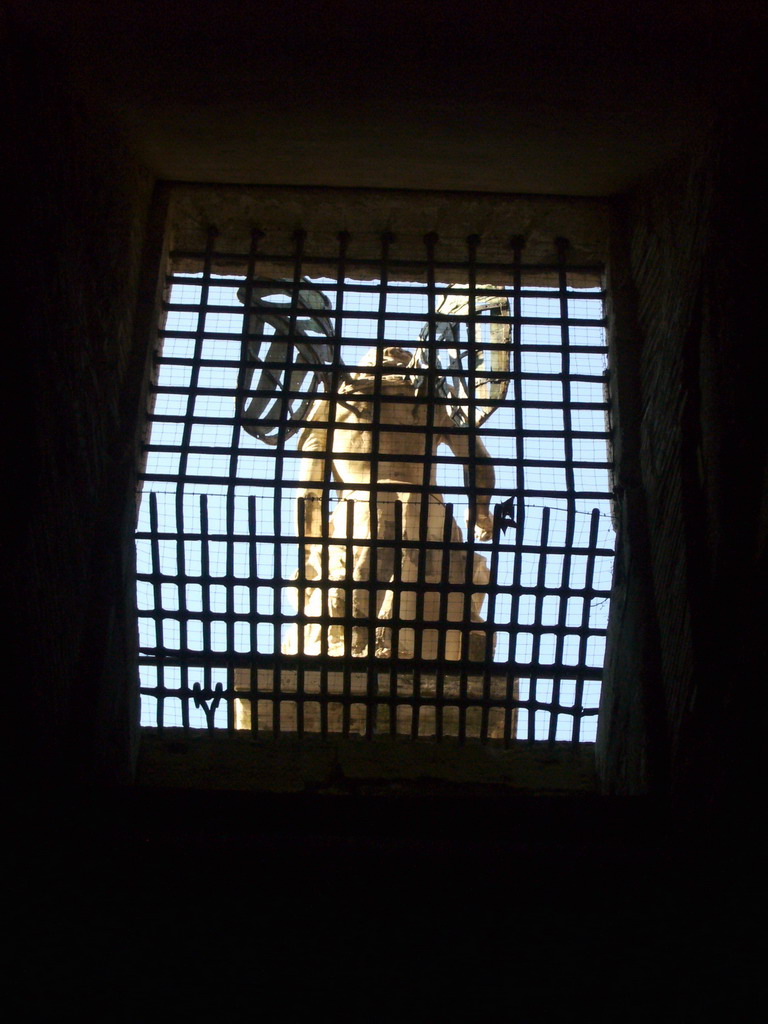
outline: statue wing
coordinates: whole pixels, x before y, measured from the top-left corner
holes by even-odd
[[[331,307],[327,297],[304,278],[296,291],[291,282],[260,279],[239,289],[238,298],[246,306],[247,330],[244,386],[237,399],[237,410],[246,431],[268,444],[275,445],[280,435],[287,438],[295,432],[313,400],[325,367],[330,368],[332,349],[328,342],[333,336],[331,324],[325,312]],[[255,387],[253,382],[258,371]]]
[[[479,426],[491,415],[506,395],[509,383],[511,322],[509,300],[502,286],[479,286],[473,294],[474,300],[470,314],[470,292],[467,285],[452,285],[436,310],[434,326],[426,323],[420,333],[421,344],[414,357],[415,365],[426,370],[431,367],[438,372],[431,389],[428,384],[429,375],[425,373],[416,384],[420,392],[431,390],[446,400],[447,412],[457,426],[467,426]],[[435,348],[434,363],[430,362],[430,351],[433,343]]]

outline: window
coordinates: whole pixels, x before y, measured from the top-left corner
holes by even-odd
[[[463,259],[443,259],[437,237],[426,236],[422,258],[399,258],[396,239],[382,235],[378,260],[352,258],[342,233],[333,252],[297,231],[289,253],[256,232],[248,249],[228,252],[211,232],[205,248],[172,252],[153,388],[137,539],[142,725],[275,733],[475,739],[509,745],[517,740],[592,741],[595,733],[612,572],[611,486],[604,382],[607,355],[600,267],[569,264],[566,244],[552,242],[552,262],[528,265],[522,244],[513,243],[507,260],[483,261],[483,246],[470,237]]]

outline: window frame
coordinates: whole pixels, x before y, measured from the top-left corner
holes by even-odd
[[[546,264],[542,265],[540,263],[540,268],[543,273],[547,271],[547,267]],[[212,240],[214,237],[214,233],[209,231],[208,236],[209,240]],[[519,237],[515,237],[512,241],[518,243],[521,241]],[[388,232],[383,232],[385,238],[388,236]],[[561,243],[561,247],[564,252],[564,248]],[[470,236],[470,239],[474,237]],[[242,253],[240,257],[242,259]],[[390,238],[391,240],[391,235]]]

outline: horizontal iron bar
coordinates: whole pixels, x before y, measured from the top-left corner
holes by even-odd
[[[508,428],[493,428],[484,424],[478,432],[482,437],[521,437],[540,438],[567,437],[575,439],[608,439],[611,435],[608,430],[552,430],[523,428],[519,426]],[[188,417],[181,414],[162,414],[150,413],[147,421],[159,423],[184,424],[188,421]],[[218,417],[193,418],[191,422],[198,424],[224,426],[233,426],[236,422],[236,416]],[[274,449],[270,452],[265,449],[257,449],[255,445],[252,449],[239,449],[242,454],[258,451],[263,451],[274,459]],[[452,433],[466,433],[466,428],[453,428]],[[294,420],[298,426],[306,424],[307,420]],[[284,453],[287,457],[296,453],[286,448]]]
[[[280,705],[295,703],[308,704],[325,704],[360,705],[370,708],[403,707],[447,709],[453,707],[513,710],[544,711],[581,718],[598,714],[599,708],[553,703],[534,699],[461,695],[442,696],[423,694],[403,694],[391,695],[365,692],[311,693],[296,691],[275,691],[254,689],[245,691],[226,691],[221,694],[221,700],[228,702],[242,700],[247,702],[266,701]],[[195,693],[192,687],[185,685],[177,688],[163,686],[153,687],[140,687],[141,694],[158,698],[182,698],[190,701],[194,699]]]

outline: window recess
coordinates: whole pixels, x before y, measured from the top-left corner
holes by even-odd
[[[348,234],[324,235],[255,232],[239,247],[212,229],[204,245],[172,251],[153,379],[137,536],[142,725],[269,736],[390,736],[429,741],[472,740],[507,746],[523,741],[583,743],[595,738],[611,583],[613,550],[602,271],[598,263],[576,263],[565,241],[551,239],[549,261],[528,262],[521,238],[488,259],[476,235],[447,251],[434,233],[401,256],[396,236],[379,234],[376,254],[357,258]]]

